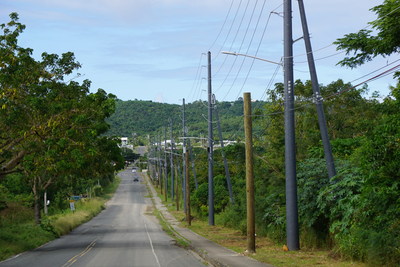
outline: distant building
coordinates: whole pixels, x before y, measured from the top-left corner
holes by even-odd
[[[127,147],[128,145],[128,137],[121,137],[121,147]]]
[[[223,140],[224,147],[225,146],[226,146],[237,143],[237,141],[225,140]],[[217,141],[214,146],[215,147],[221,147],[220,141]]]

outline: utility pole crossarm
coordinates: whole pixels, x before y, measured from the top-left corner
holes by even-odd
[[[271,61],[266,59],[261,58],[254,56],[249,55],[240,53],[225,51],[221,51],[222,54],[224,54],[238,56],[242,56],[251,58],[270,63],[282,66],[284,65],[280,62]]]

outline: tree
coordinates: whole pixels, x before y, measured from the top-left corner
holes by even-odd
[[[380,115],[375,119],[375,123],[368,125],[362,139],[362,144],[352,156],[354,164],[360,167],[363,178],[363,183],[356,203],[357,209],[351,226],[347,235],[338,240],[343,251],[347,249],[349,255],[372,263],[384,264],[388,266],[397,266],[400,258],[400,235],[399,220],[400,212],[399,205],[400,193],[399,153],[400,127],[399,123],[400,91],[400,83],[395,87],[391,87],[391,95],[385,99],[383,103],[376,104],[375,109]],[[363,29],[356,33],[348,34],[336,41],[339,50],[345,50],[348,56],[353,52],[353,56],[344,58],[339,64],[353,68],[372,60],[378,56],[388,56],[400,52],[400,26],[398,22],[400,18],[400,0],[385,0],[382,4],[370,9],[377,14],[377,19],[370,23],[372,30]],[[395,76],[399,77],[398,71]]]
[[[347,56],[353,52],[353,56],[344,58],[339,64],[353,68],[370,61],[377,56],[387,56],[400,52],[400,26],[398,22],[400,17],[400,0],[385,0],[382,4],[372,8],[371,10],[377,14],[377,19],[369,23],[373,30],[363,29],[356,33],[350,33],[339,39],[334,43],[338,45],[337,49],[346,51]]]
[[[52,184],[66,184],[75,177],[79,181],[86,178],[97,179],[101,177],[113,177],[115,170],[123,165],[123,159],[117,146],[117,141],[111,138],[99,137],[110,128],[104,120],[114,112],[115,106],[115,96],[107,93],[101,89],[94,93],[89,93],[90,81],[86,80],[80,83],[74,81],[64,82],[65,78],[81,67],[73,53],[69,52],[60,55],[43,53],[41,60],[35,60],[32,56],[33,49],[18,47],[18,37],[25,27],[17,21],[19,16],[15,13],[11,13],[11,21],[7,24],[2,24],[3,33],[0,37],[0,126],[2,130],[0,134],[0,160],[1,166],[0,179],[13,172],[23,172],[28,178],[31,185],[35,201],[35,222],[40,223],[40,195]]]
[[[16,172],[21,161],[28,154],[27,144],[32,143],[45,134],[57,128],[64,119],[74,113],[74,110],[61,110],[62,105],[61,101],[50,102],[61,98],[64,93],[60,87],[65,75],[71,74],[73,70],[81,66],[75,59],[73,53],[66,53],[59,57],[58,55],[43,53],[41,62],[32,58],[33,49],[18,47],[18,36],[26,27],[19,23],[17,13],[10,14],[11,21],[7,24],[2,24],[3,33],[0,37],[0,108],[0,126],[2,130],[0,134],[0,178],[9,173]],[[79,96],[88,90],[89,82],[83,82]],[[46,101],[45,95],[53,96]],[[75,87],[77,83],[71,83],[71,87]],[[58,112],[54,113],[52,107]],[[49,103],[54,104],[47,107]]]

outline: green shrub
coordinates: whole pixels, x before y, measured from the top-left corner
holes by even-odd
[[[0,211],[6,208],[7,206],[8,192],[7,188],[6,188],[2,185],[0,183]]]
[[[94,197],[95,196],[99,196],[103,194],[103,189],[101,185],[95,185],[92,190],[93,190]]]
[[[21,204],[21,205],[25,207],[32,208],[34,205],[34,198],[33,193],[26,193],[24,194],[20,194],[16,195],[13,197],[13,201],[14,201]]]
[[[207,216],[208,209],[201,208],[204,207],[208,207],[208,183],[204,183],[199,185],[198,189],[196,189],[191,197],[191,202],[192,206],[196,212],[198,212],[200,216]]]

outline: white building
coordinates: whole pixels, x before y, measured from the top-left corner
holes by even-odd
[[[128,137],[121,137],[121,147],[125,147],[128,146]]]

